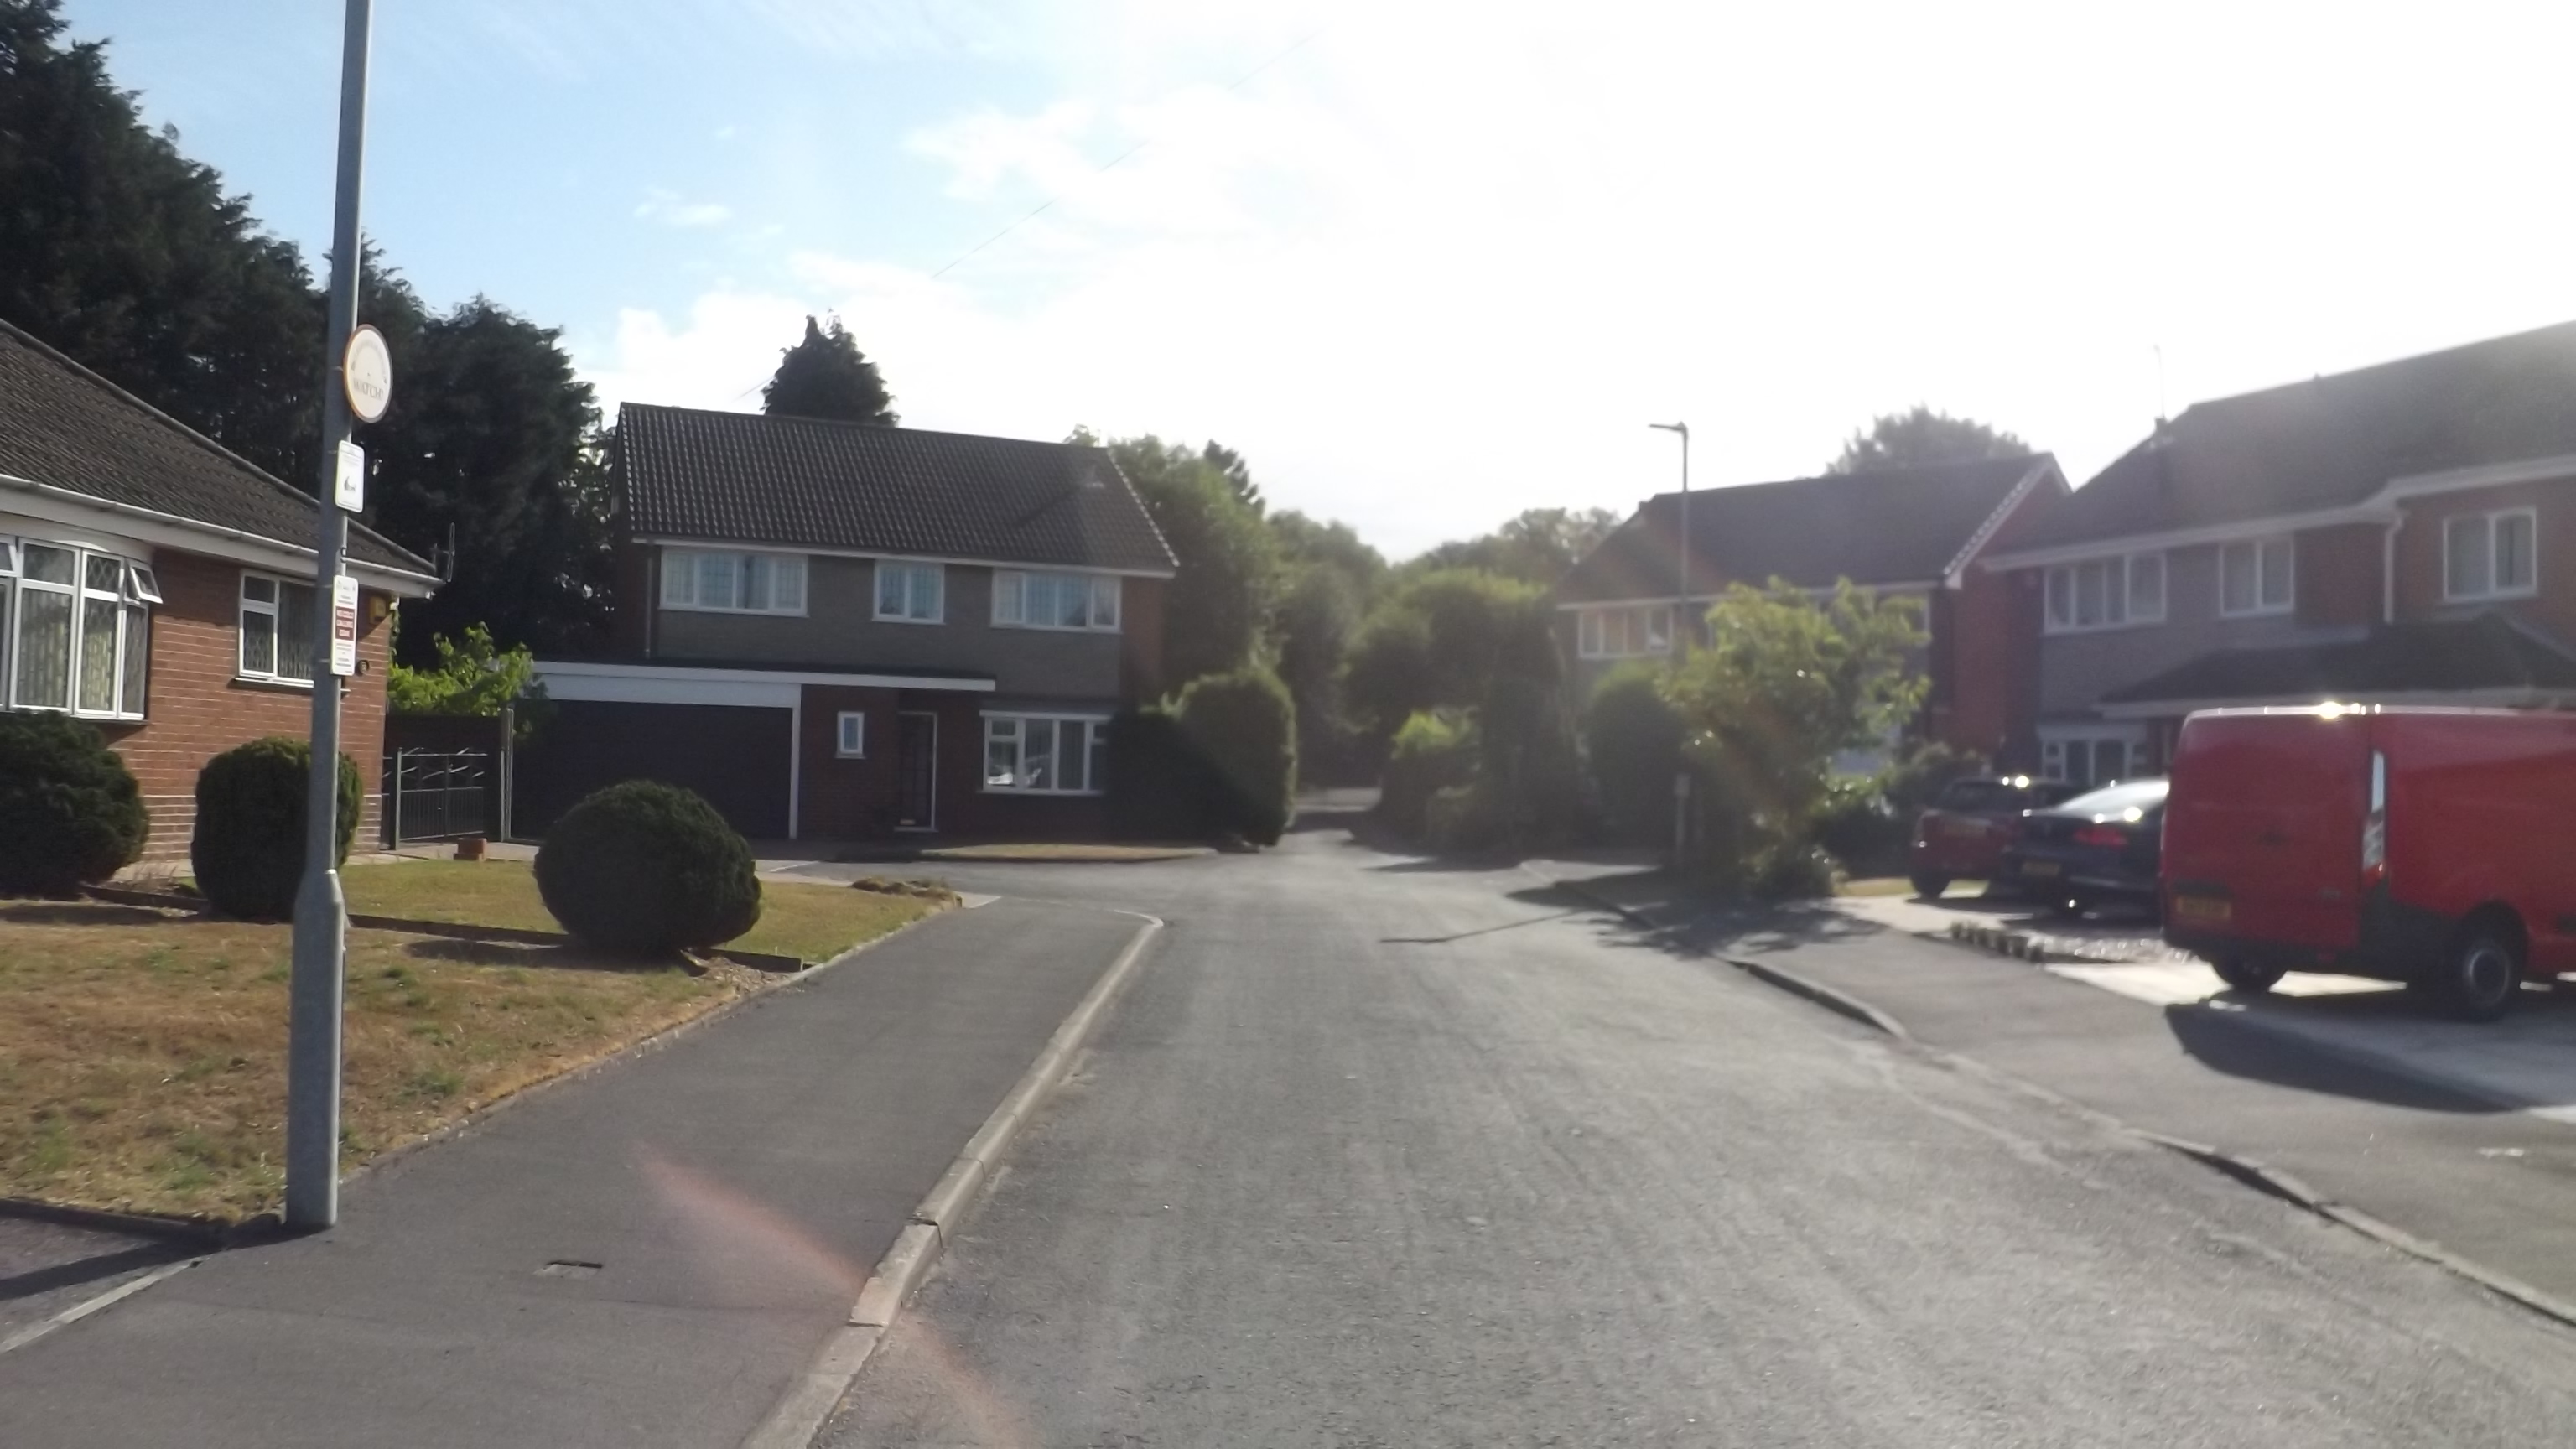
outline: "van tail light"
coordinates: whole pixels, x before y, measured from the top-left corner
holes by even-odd
[[[2105,825],[2088,825],[2077,830],[2072,838],[2078,845],[2118,848],[2125,847],[2128,842],[2128,833],[2118,828]]]
[[[2387,876],[2387,763],[2384,753],[2374,751],[2371,763],[2369,809],[2363,826],[2361,859],[2362,885],[2365,892],[2383,884]]]

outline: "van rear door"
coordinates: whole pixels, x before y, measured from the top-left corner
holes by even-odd
[[[2164,867],[2173,926],[2326,951],[2347,949],[2358,943],[2363,819],[2367,806],[2370,741],[2365,717],[2355,714],[2219,712],[2187,719],[2177,746],[2165,822]]]

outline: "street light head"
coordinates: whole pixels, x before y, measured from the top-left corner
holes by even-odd
[[[1687,422],[1675,422],[1673,423],[1649,423],[1650,428],[1658,430],[1672,431],[1687,437],[1689,430]]]

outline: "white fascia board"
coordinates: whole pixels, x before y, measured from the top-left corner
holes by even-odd
[[[1647,606],[1667,606],[1677,602],[1675,596],[1661,595],[1649,597],[1562,602],[1553,606],[1560,612]],[[1855,590],[1882,597],[1927,595],[1941,586],[1938,580],[1925,581],[1904,581],[1882,584],[1853,584]],[[1829,601],[1836,595],[1837,587],[1799,587],[1797,591],[1819,601]],[[1724,594],[1704,594],[1690,597],[1686,602],[1714,604],[1724,598]],[[1768,593],[1767,586],[1755,586],[1759,592]]]
[[[1118,569],[1094,566],[992,560],[950,556],[734,540],[716,540],[676,536],[634,534],[631,541],[652,546],[720,551],[778,553],[875,560],[882,559],[1035,572],[1065,572],[1168,580],[1176,576],[1173,570]]]
[[[2576,455],[2555,455],[2395,478],[2382,489],[2377,498],[2386,501],[2526,483],[2576,478]]]
[[[639,702],[686,702],[657,697],[675,692],[745,693],[745,698],[703,701],[749,703],[788,702],[806,685],[842,687],[992,693],[996,686],[990,679],[838,672],[715,668],[603,662],[539,660],[534,669],[552,697],[612,701],[624,699]],[[649,686],[658,692],[656,700],[618,690],[644,690]]]
[[[2269,538],[2309,529],[2359,523],[2385,525],[2396,521],[2399,515],[2392,504],[2375,501],[2334,509],[2276,516],[2187,529],[2112,537],[2040,548],[2011,551],[1982,561],[1982,567],[1994,570],[2009,570],[2169,550],[2205,544]]]
[[[0,473],[0,486],[10,490],[10,511],[65,526],[105,529],[138,542],[245,564],[297,578],[312,578],[316,571],[317,550],[145,508],[108,501]],[[343,556],[345,570],[366,585],[400,597],[425,598],[442,585],[439,579]]]
[[[1965,570],[2033,491],[2049,478],[2061,475],[2052,457],[2034,466],[2016,485],[1979,526],[1944,571],[1942,586],[1954,591],[1963,587]]]

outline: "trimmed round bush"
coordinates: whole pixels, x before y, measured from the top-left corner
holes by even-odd
[[[664,953],[681,948],[714,946],[750,931],[761,915],[761,892],[749,846],[704,798],[687,789],[655,781],[631,780],[594,792],[562,816],[547,834],[535,861],[535,878],[544,904],[566,931],[592,945],[634,953]]]
[[[1182,690],[1175,709],[1183,734],[1203,760],[1211,776],[1210,825],[1232,831],[1259,845],[1276,845],[1290,822],[1294,806],[1296,755],[1294,709],[1286,689],[1271,671],[1249,666],[1229,673],[1204,676]]]
[[[303,872],[310,745],[305,740],[273,735],[241,744],[209,761],[197,778],[190,863],[199,889],[216,911],[249,921],[290,919]],[[345,753],[339,760],[334,865],[345,862],[356,834],[364,790],[356,765]]]
[[[93,725],[58,714],[34,712],[0,712],[0,892],[62,894],[81,884],[104,881],[139,855],[148,833],[148,818],[135,778]]]
[[[1382,774],[1377,817],[1388,829],[1407,839],[1420,839],[1428,833],[1430,800],[1441,791],[1465,786],[1473,777],[1478,744],[1474,723],[1461,713],[1445,711],[1416,713],[1396,732]]]

